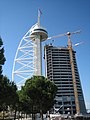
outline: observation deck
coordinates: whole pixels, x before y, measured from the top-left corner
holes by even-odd
[[[43,41],[47,39],[48,37],[48,33],[45,28],[42,27],[37,24],[39,23],[37,23],[31,27],[30,32],[30,37],[33,41],[35,37],[35,36],[40,35],[40,41]]]

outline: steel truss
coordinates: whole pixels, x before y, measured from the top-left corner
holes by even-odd
[[[33,40],[30,40],[30,29],[24,36],[21,40],[17,50],[16,53],[14,60],[12,74],[12,82],[13,80],[16,84],[17,82],[17,86],[20,87],[24,84],[26,79],[30,78],[34,73],[35,69],[34,64],[34,50],[35,44]]]

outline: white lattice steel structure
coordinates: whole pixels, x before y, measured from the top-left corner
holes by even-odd
[[[23,85],[26,79],[27,79],[34,75],[42,75],[42,61],[41,42],[47,39],[48,35],[47,30],[46,32],[45,28],[41,27],[40,24],[40,11],[38,14],[38,22],[29,29],[29,30],[24,36],[20,42],[20,43],[17,50],[14,61],[12,73],[12,81],[15,81],[17,83],[18,87]]]

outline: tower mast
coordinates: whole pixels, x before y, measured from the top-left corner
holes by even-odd
[[[38,10],[38,19],[37,23],[33,26],[31,27],[30,32],[30,37],[32,41],[33,39],[34,45],[34,75],[40,75],[38,76],[42,75],[42,52],[41,47],[42,49],[41,42],[42,42],[48,38],[48,34],[46,30],[44,29],[46,28],[41,27],[40,22],[40,16],[41,12],[42,11]]]
[[[37,22],[39,28],[40,26],[40,16],[41,14],[39,8],[38,10],[38,21]]]

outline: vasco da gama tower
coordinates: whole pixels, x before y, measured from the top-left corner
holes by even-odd
[[[86,109],[83,96],[80,80],[79,74],[77,66],[75,54],[76,52],[73,50],[71,40],[70,42],[70,37],[71,33],[68,32],[67,34],[68,38],[68,46],[66,47],[57,47],[50,45],[46,45],[44,49],[44,53],[46,69],[46,74],[47,78],[53,81],[57,85],[58,89],[55,100],[56,101],[55,106],[56,108],[60,108],[61,105],[60,113],[63,114],[76,114],[76,113],[80,114],[80,113],[84,114],[86,113]]]

